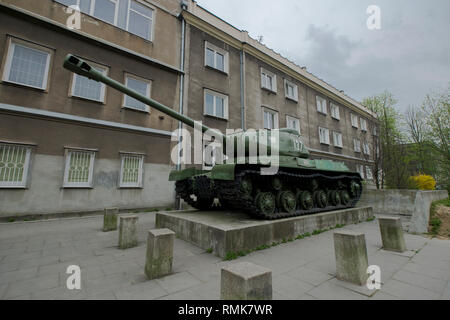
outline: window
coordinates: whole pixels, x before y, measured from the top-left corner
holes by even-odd
[[[368,142],[364,142],[363,145],[363,151],[365,155],[369,155],[370,157],[370,149],[369,144]]]
[[[106,86],[102,83],[95,81],[83,76],[74,73],[72,83],[72,96],[86,99],[104,103],[105,97]],[[105,75],[107,75],[108,69],[95,64],[91,64],[94,68]]]
[[[263,108],[263,121],[264,129],[278,129],[279,127],[278,120],[278,113],[275,111],[271,110],[267,108]]]
[[[32,148],[18,145],[0,144],[0,188],[25,188],[26,186],[29,166],[30,162],[31,149]]]
[[[359,139],[353,139],[354,145],[354,151],[357,152],[361,152],[361,143]]]
[[[328,145],[330,144],[330,140],[329,129],[325,128],[323,128],[319,127],[319,139],[321,144],[325,144]]]
[[[77,5],[82,12],[95,17],[129,32],[150,41],[154,40],[153,39],[155,14],[155,10],[142,0],[59,0],[54,0],[67,6]]]
[[[117,25],[118,7],[118,0],[91,0],[91,14],[96,17],[113,25]]]
[[[143,188],[143,175],[144,157],[143,155],[127,154],[121,154],[121,159],[120,182],[120,188]]]
[[[365,132],[367,132],[367,121],[365,119],[361,118],[360,120],[361,124],[361,130]]]
[[[365,175],[364,174],[364,166],[362,165],[356,165],[356,169],[358,173],[360,173],[361,176],[364,180]]]
[[[322,113],[326,115],[327,113],[327,106],[326,99],[322,98],[323,97],[316,96],[316,100],[317,108],[318,112]]]
[[[134,0],[130,0],[128,9],[127,26],[127,31],[150,41],[154,40],[153,39],[153,32],[154,10],[147,6],[142,4]]]
[[[151,81],[147,80],[134,76],[130,75],[126,75],[125,84],[127,87],[138,92],[139,93],[149,98],[151,93]],[[127,95],[124,95],[124,103],[123,107],[128,108],[135,109],[140,111],[149,112],[150,107],[139,101]]]
[[[204,114],[224,119],[228,119],[228,96],[209,90],[205,89],[204,96]]]
[[[284,80],[285,84],[285,97],[296,102],[298,102],[298,86],[286,80]]]
[[[358,116],[354,114],[351,114],[351,121],[352,127],[357,128],[358,128]]]
[[[67,149],[66,154],[66,160],[64,178],[64,188],[92,188],[92,181],[94,165],[95,155],[95,151]]]
[[[299,135],[301,133],[300,124],[300,120],[296,118],[290,116],[286,116],[286,118],[287,128],[292,129],[298,131]]]
[[[213,45],[207,42],[205,42],[205,66],[212,67],[210,68],[216,69],[223,72],[228,73],[228,61],[229,57],[228,52]]]
[[[372,170],[371,167],[367,166],[366,167],[366,176],[367,180],[372,180],[373,178]]]
[[[337,132],[333,132],[333,136],[334,146],[339,148],[343,148],[343,145],[342,134]]]
[[[374,126],[373,129],[373,134],[374,136],[378,136],[378,131],[377,126]]]
[[[47,90],[51,55],[50,51],[35,45],[22,41],[11,39],[10,43],[3,76],[4,81],[44,90]]]
[[[332,118],[337,119],[335,120],[340,120],[340,111],[339,106],[336,105],[332,103],[330,105],[331,114]]]
[[[275,93],[277,92],[277,86],[276,79],[276,75],[268,71],[261,68],[261,84],[262,88],[269,90]]]

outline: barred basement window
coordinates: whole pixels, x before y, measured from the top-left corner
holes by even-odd
[[[120,175],[120,188],[143,188],[143,172],[144,156],[140,155],[122,154],[121,168]]]
[[[64,178],[64,188],[92,188],[93,173],[94,167],[95,153],[94,151],[74,150],[67,150],[66,159],[65,171]]]
[[[22,188],[26,187],[28,171],[30,162],[31,148],[23,146],[15,145],[4,144],[0,144],[0,188]]]

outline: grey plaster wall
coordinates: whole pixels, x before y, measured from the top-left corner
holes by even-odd
[[[46,214],[80,212],[88,212],[101,210],[107,207],[116,207],[123,209],[143,208],[172,206],[174,197],[174,184],[167,181],[171,169],[170,165],[146,163],[144,167],[144,184],[142,189],[119,189],[119,182],[120,160],[96,159],[94,167],[94,184],[92,189],[62,189],[64,165],[64,157],[58,156],[41,155],[37,154],[33,158],[29,180],[28,189],[13,190],[9,189],[0,189],[0,217],[11,216],[20,216],[34,214]]]

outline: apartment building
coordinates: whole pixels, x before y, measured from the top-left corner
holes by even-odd
[[[171,162],[172,132],[180,126],[178,122],[156,110],[101,84],[73,74],[62,68],[63,59],[70,52],[88,61],[105,74],[170,107],[223,132],[227,129],[293,128],[299,131],[314,158],[341,161],[370,180],[377,121],[374,115],[358,102],[250,37],[247,32],[236,28],[189,0],[0,0],[0,216],[35,214],[97,211],[109,206],[130,209],[174,207],[174,185],[167,181],[170,170],[180,166]],[[78,29],[76,11],[69,6],[76,6],[81,10]],[[204,168],[208,169],[212,163],[205,163]]]
[[[187,25],[186,82],[187,99],[186,104],[188,115],[224,132],[226,128],[230,129],[291,128],[299,131],[303,137],[303,141],[310,150],[314,159],[327,159],[344,162],[353,170],[360,172],[368,181],[372,180],[374,137],[377,133],[378,122],[374,114],[362,105],[330,85],[249,36],[246,31],[239,30],[190,0],[188,9],[181,12]]]
[[[76,75],[62,68],[65,55],[72,53],[92,63],[98,70],[136,90],[169,106],[179,106],[180,66],[180,47],[181,25],[177,17],[181,9],[178,1],[92,0],[0,0],[0,54],[1,58],[0,107],[0,214],[8,215],[95,211],[107,207],[136,208],[173,207],[174,186],[166,180],[173,167],[170,158],[172,131],[179,125],[173,119],[135,100],[101,84]],[[69,9],[68,5],[77,5],[81,8],[80,30],[69,28],[67,22],[75,11]]]

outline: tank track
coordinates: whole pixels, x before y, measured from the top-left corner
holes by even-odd
[[[258,182],[258,185],[266,187],[271,185],[271,180],[274,176],[262,176],[259,170],[241,170],[236,173],[236,177],[234,181],[214,180],[214,192],[222,204],[222,208],[219,208],[211,206],[211,200],[201,199],[194,201],[191,197],[193,191],[190,182],[185,180],[177,182],[177,192],[188,204],[197,209],[203,210],[208,209],[235,209],[244,210],[257,219],[270,220],[274,220],[337,210],[352,208],[356,205],[360,198],[362,193],[362,188],[358,191],[356,196],[351,199],[348,205],[328,206],[324,208],[314,208],[310,210],[303,210],[298,208],[294,211],[290,212],[281,212],[278,210],[272,214],[265,214],[258,209],[253,196],[242,192],[241,186],[244,177],[252,176],[253,180]],[[321,173],[303,174],[288,172],[280,170],[277,176],[289,186],[289,181],[310,181],[313,179],[318,179],[332,183],[344,180],[360,180],[360,178],[352,175],[344,174],[337,176],[332,176]],[[211,194],[212,187],[210,185],[208,190],[203,190],[207,193]],[[204,182],[201,187],[207,187]]]

